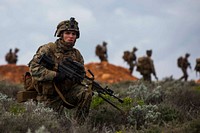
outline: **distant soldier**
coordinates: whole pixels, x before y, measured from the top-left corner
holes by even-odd
[[[6,60],[8,64],[12,64],[12,57],[13,55],[12,50],[11,48],[7,54],[6,53],[5,60]]]
[[[130,73],[131,75],[133,71],[135,66],[136,66],[137,62],[137,58],[135,52],[138,50],[135,46],[131,52],[129,51],[124,51],[124,54],[122,58],[125,59],[123,60],[127,62],[129,66]]]
[[[153,61],[151,58],[152,54],[152,50],[147,50],[146,52],[147,56],[145,56],[138,58],[137,67],[137,69],[136,70],[140,72],[140,73],[143,77],[144,82],[145,81],[150,81],[151,83],[151,74],[153,74],[156,80],[158,80],[158,76],[157,78],[156,73]]]
[[[15,50],[12,56],[12,64],[16,64],[18,60],[18,55],[16,54],[20,51],[19,50],[18,48],[15,48]]]
[[[180,80],[184,79],[186,82],[188,78],[187,68],[189,67],[191,70],[191,66],[188,60],[188,59],[190,55],[191,54],[187,53],[186,52],[185,57],[179,57],[177,60],[178,67],[181,68],[182,72],[183,72],[183,76],[178,79]]]
[[[194,70],[199,73],[200,73],[200,58],[197,58],[196,60],[196,64]]]
[[[8,63],[9,64],[16,64],[18,59],[17,52],[18,54],[19,49],[17,48],[16,47],[14,52],[13,53],[11,48],[7,54],[6,53],[5,59]]]
[[[98,44],[96,47],[95,54],[96,52],[96,54],[99,58],[101,62],[104,61],[108,61],[107,47],[107,43],[105,42],[104,41],[102,45]]]

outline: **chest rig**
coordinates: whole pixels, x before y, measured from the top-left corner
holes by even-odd
[[[53,43],[49,43],[49,48],[50,52],[49,50],[50,53],[49,53],[51,57],[54,61],[54,62],[59,64],[60,63],[66,59],[66,58],[70,58],[75,61],[79,62],[79,60],[76,54],[76,50],[73,48],[65,49],[65,50],[60,47],[60,44]]]

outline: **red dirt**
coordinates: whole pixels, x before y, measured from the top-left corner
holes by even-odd
[[[101,62],[103,63],[90,63],[85,65],[86,70],[89,69],[92,71],[95,76],[95,80],[104,83],[116,83],[122,81],[133,80],[138,80],[137,78],[131,75],[130,74],[128,69],[118,66],[113,65],[106,62]],[[29,70],[28,66],[22,65],[1,65],[0,68],[0,80],[5,80],[13,83],[17,83],[18,84],[23,83],[23,74]],[[87,71],[87,75],[90,76],[88,73]]]
[[[5,80],[13,83],[17,83],[18,84],[23,82],[23,77],[24,73],[28,71],[30,69],[27,66],[23,65],[17,65],[19,66],[12,64],[8,64],[10,65],[1,65],[0,68],[0,80]]]
[[[89,69],[92,71],[95,76],[95,80],[105,83],[116,83],[122,81],[134,80],[138,80],[138,79],[130,74],[128,69],[124,68],[120,66],[116,66],[112,64],[110,64],[107,62],[103,62],[99,63],[90,63],[85,65],[86,70]],[[89,75],[88,72],[87,75]]]

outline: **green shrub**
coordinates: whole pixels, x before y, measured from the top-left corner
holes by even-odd
[[[200,133],[200,119],[196,119],[196,120],[191,121],[187,128],[185,130],[186,132],[195,133]]]
[[[9,112],[15,115],[18,115],[24,113],[26,111],[25,107],[21,106],[23,105],[16,104],[12,104],[14,105],[11,105]]]
[[[130,124],[134,126],[138,129],[142,128],[140,127],[143,126],[147,126],[152,123],[159,123],[159,119],[161,114],[158,110],[158,106],[154,105],[144,105],[142,106],[138,105],[136,106],[131,108],[130,112],[129,113],[128,120],[130,123]]]
[[[161,118],[162,122],[167,123],[173,121],[177,121],[182,122],[184,115],[181,114],[176,108],[165,105],[160,105],[159,107],[159,111],[161,114]]]

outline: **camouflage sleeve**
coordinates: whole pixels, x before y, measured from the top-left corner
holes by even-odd
[[[30,60],[29,66],[31,74],[34,79],[38,81],[45,81],[54,80],[52,79],[56,76],[56,72],[51,70],[46,69],[46,68],[41,65],[37,63],[42,54],[46,53],[47,54],[49,53],[49,49],[47,44],[45,45],[44,45],[40,47],[39,48],[31,61]]]

